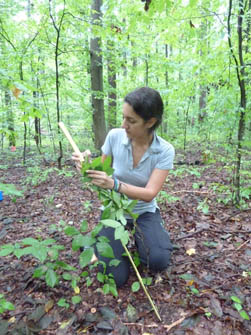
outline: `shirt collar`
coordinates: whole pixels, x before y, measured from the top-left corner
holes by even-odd
[[[154,135],[152,143],[149,148],[149,152],[152,153],[159,153],[161,150],[160,143],[158,137],[154,131],[153,137]]]
[[[154,131],[153,137],[154,135],[153,140],[148,150],[150,154],[151,153],[159,153],[161,151],[160,148],[160,144],[158,138],[158,137]],[[127,147],[131,144],[131,140],[127,137],[126,132],[124,132],[124,137],[122,143]]]

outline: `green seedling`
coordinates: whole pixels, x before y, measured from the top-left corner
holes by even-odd
[[[3,294],[0,294],[0,314],[4,313],[6,311],[10,310],[14,310],[15,308],[15,306],[10,302],[6,301],[6,299],[5,299]]]
[[[56,241],[53,239],[40,240],[29,237],[24,239],[19,243],[11,244],[7,244],[0,247],[0,256],[7,256],[12,254],[19,259],[24,256],[29,255],[33,256],[37,261],[38,265],[34,271],[33,277],[43,279],[49,287],[53,287],[57,285],[61,276],[62,270],[67,271],[76,271],[75,268],[60,260],[59,257],[60,251],[64,250],[64,246],[56,244]]]
[[[241,317],[245,320],[250,320],[250,318],[246,311],[243,309],[242,305],[242,301],[236,296],[232,296],[230,297],[233,302],[233,306],[239,313]]]
[[[20,197],[23,196],[23,192],[16,189],[15,185],[11,184],[6,184],[0,183],[0,189],[3,193],[4,195],[8,195],[12,197],[18,197],[16,196]]]

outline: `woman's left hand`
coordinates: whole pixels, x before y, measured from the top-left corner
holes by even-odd
[[[114,185],[114,180],[106,174],[106,172],[95,170],[87,170],[88,176],[89,177],[92,179],[92,183],[95,185],[105,189],[113,189]]]

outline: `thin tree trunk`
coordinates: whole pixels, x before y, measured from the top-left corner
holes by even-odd
[[[50,15],[54,28],[56,31],[56,42],[54,54],[55,54],[54,58],[55,66],[55,74],[56,94],[56,101],[57,121],[58,124],[61,120],[60,109],[60,85],[59,64],[59,45],[61,34],[61,30],[65,13],[65,0],[64,1],[64,7],[58,26],[56,24],[54,17],[52,13],[51,0],[49,0],[50,8]],[[59,140],[59,151],[58,164],[58,168],[61,169],[62,167],[61,160],[62,162],[63,153],[62,146],[62,142],[63,141]],[[58,134],[60,134],[60,130],[58,125]]]
[[[236,161],[234,181],[235,190],[236,190],[234,199],[237,205],[240,203],[240,175],[242,154],[241,152],[243,139],[245,130],[245,124],[246,102],[245,74],[245,66],[243,58],[243,20],[245,12],[244,11],[244,5],[243,0],[239,0],[239,10],[237,18],[237,22],[238,26],[237,30],[238,38],[238,53],[239,63],[235,54],[234,54],[231,37],[231,26],[230,21],[232,14],[232,0],[229,0],[228,25],[228,40],[230,51],[236,65],[236,73],[238,81],[240,92],[240,107],[239,112],[238,133],[237,140],[236,157]]]
[[[106,128],[104,112],[103,85],[103,65],[102,61],[101,38],[96,36],[95,38],[91,38],[90,45],[91,78],[92,99],[93,117],[93,125],[95,148],[100,150],[104,142],[106,135]],[[102,0],[93,0],[91,8],[92,10],[92,25],[101,24],[102,13],[101,12]]]
[[[7,125],[9,133],[9,146],[16,146],[16,141],[14,131],[15,133],[14,122],[13,113],[11,103],[11,97],[9,91],[5,90],[5,103],[7,111]]]
[[[116,83],[116,66],[114,54],[115,52],[115,47],[113,42],[109,40],[108,45],[108,82],[109,86],[108,99],[108,128],[111,129],[116,127],[116,116],[117,104]]]

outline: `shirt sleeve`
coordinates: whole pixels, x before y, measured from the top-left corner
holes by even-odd
[[[104,143],[102,147],[101,148],[103,154],[106,155],[112,155],[112,141],[111,130],[107,135]]]
[[[175,153],[174,147],[170,144],[167,144],[169,145],[165,147],[161,153],[156,166],[157,169],[166,170],[174,169],[173,168],[173,164]]]

